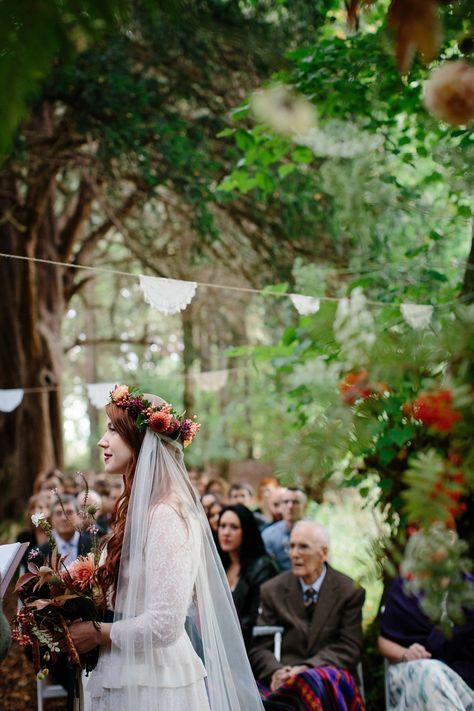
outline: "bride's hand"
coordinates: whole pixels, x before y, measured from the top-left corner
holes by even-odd
[[[75,622],[69,627],[69,631],[75,646],[79,654],[85,653],[93,649],[103,643],[102,636],[101,625],[98,626],[98,629],[94,626],[92,622]]]

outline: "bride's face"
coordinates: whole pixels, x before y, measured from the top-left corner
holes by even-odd
[[[122,438],[115,428],[110,418],[107,418],[107,427],[105,433],[97,445],[103,449],[103,455],[105,472],[109,474],[124,474],[131,459],[133,454],[131,449],[128,445]]]

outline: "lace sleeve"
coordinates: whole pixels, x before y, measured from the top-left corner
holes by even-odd
[[[113,644],[122,649],[133,642],[135,652],[140,653],[150,642],[153,647],[166,647],[174,643],[183,631],[193,586],[193,574],[192,535],[187,523],[171,505],[161,504],[156,510],[151,519],[144,560],[145,612],[132,619],[114,622],[112,626],[111,637]]]

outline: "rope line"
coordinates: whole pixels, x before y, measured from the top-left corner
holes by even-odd
[[[272,288],[260,289],[250,287],[246,287],[211,283],[192,280],[175,280],[171,278],[160,277],[151,274],[152,278],[161,279],[172,281],[180,281],[196,283],[201,288],[224,290],[243,293],[258,294],[266,296],[284,297],[288,298],[302,296],[329,302],[339,302],[348,297],[315,296],[301,293],[272,291]],[[104,274],[122,276],[138,279],[143,275],[130,272],[102,267],[75,264],[41,258],[4,253],[0,253],[1,258],[17,260],[42,264],[70,269],[82,270]],[[366,299],[366,303],[372,306],[383,307],[399,307],[401,302],[388,302]],[[453,300],[436,306],[438,308],[445,308],[458,303],[458,300]]]

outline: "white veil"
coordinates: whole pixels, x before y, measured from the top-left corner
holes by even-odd
[[[181,444],[147,429],[137,463],[127,515],[116,596],[109,669],[116,678],[104,683],[120,689],[127,699],[123,707],[132,711],[154,711],[162,687],[179,687],[204,677],[211,711],[263,711],[263,706],[249,664],[241,633],[240,626],[224,571],[215,547],[205,513],[192,487],[184,464]],[[172,645],[180,659],[192,658],[189,664],[170,666],[169,656]],[[154,561],[157,551],[162,562],[156,567]],[[143,693],[143,687],[156,689],[151,693]]]

